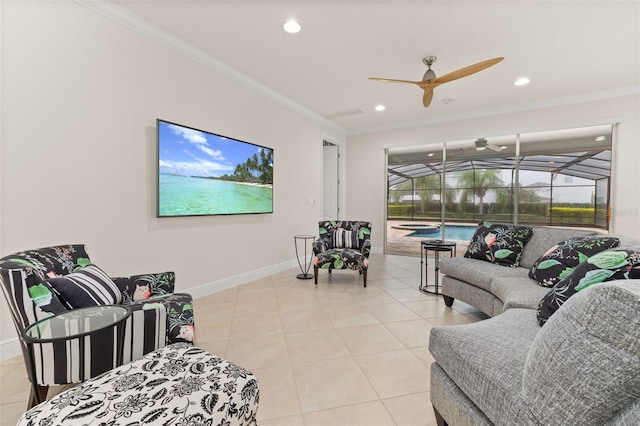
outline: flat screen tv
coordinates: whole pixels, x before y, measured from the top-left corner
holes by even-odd
[[[273,213],[273,149],[163,120],[157,118],[157,151],[158,155],[157,192],[157,217],[250,214],[262,214]]]

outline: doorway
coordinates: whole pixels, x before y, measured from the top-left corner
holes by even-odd
[[[322,220],[338,220],[340,216],[339,193],[340,194],[339,188],[340,184],[339,171],[340,173],[339,164],[340,159],[339,146],[327,141],[323,141],[323,205]]]

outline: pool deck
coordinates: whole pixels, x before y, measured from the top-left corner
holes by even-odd
[[[424,221],[412,223],[406,220],[387,220],[387,233],[386,252],[390,254],[399,254],[416,256],[420,256],[420,241],[430,238],[426,235],[422,238],[418,237],[409,237],[408,235],[414,232],[416,227],[424,228],[424,226],[439,226],[440,222],[434,222]],[[457,244],[456,251],[457,256],[463,256],[467,248],[469,241],[465,241],[455,240]],[[451,223],[451,225],[463,225],[476,226],[478,223]],[[418,225],[417,227],[405,226],[408,224]]]

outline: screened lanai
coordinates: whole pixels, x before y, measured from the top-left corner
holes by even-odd
[[[542,132],[533,132],[495,137],[479,137],[474,139],[449,141],[421,146],[387,149],[388,190],[387,205],[388,229],[400,229],[407,232],[401,237],[426,237],[421,232],[421,225],[433,226],[476,224],[482,220],[495,222],[608,229],[609,189],[611,170],[613,124]],[[389,243],[398,232],[388,232]]]

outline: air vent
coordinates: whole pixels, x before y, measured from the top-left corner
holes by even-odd
[[[346,117],[354,115],[362,114],[364,112],[359,108],[355,108],[353,109],[347,110],[330,113],[326,114],[322,114],[322,116],[330,120],[334,120],[333,119]]]

